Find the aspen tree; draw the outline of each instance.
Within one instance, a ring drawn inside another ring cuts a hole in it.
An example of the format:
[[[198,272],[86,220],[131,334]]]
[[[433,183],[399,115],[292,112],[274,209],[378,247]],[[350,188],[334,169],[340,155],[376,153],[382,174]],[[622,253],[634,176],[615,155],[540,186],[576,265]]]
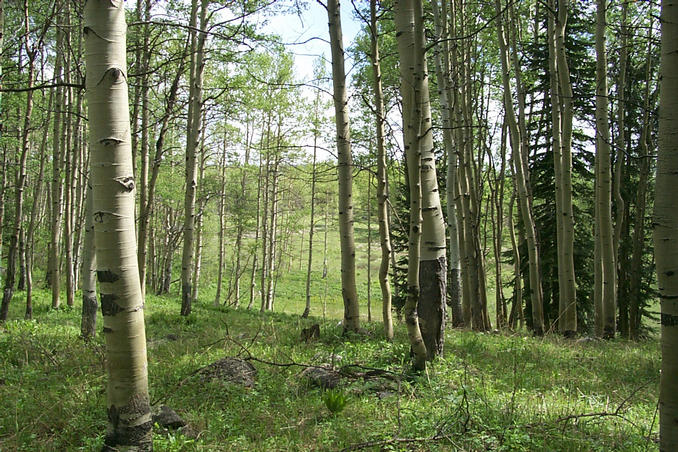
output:
[[[440,42],[436,45],[435,61],[436,76],[438,80],[438,93],[441,106],[441,112],[443,128],[443,143],[445,147],[447,158],[446,190],[447,204],[447,221],[449,241],[448,272],[447,290],[449,298],[446,303],[452,308],[452,322],[454,327],[463,326],[464,322],[461,306],[461,293],[460,250],[456,203],[457,194],[457,151],[455,147],[452,121],[451,117],[453,113],[451,104],[453,96],[452,87],[450,76],[452,69],[450,65],[450,51],[448,43],[448,26],[447,1],[442,1],[439,8],[437,0],[432,1],[436,34]]]
[[[40,163],[38,177],[35,184],[33,196],[33,204],[31,211],[27,234],[26,244],[27,248],[26,253],[26,306],[25,319],[32,319],[32,304],[33,286],[32,269],[33,265],[34,243],[35,232],[38,220],[38,217],[41,205],[40,200],[42,196],[43,182],[45,171],[45,166],[48,131],[46,126],[43,130],[42,142],[40,148]],[[50,91],[47,112],[47,119],[46,123],[49,123],[53,101],[53,91]]]
[[[85,221],[85,228],[83,245],[82,274],[81,278],[82,284],[82,305],[81,328],[81,336],[86,339],[94,337],[96,332],[96,320],[98,305],[96,294],[96,251],[94,235],[93,207],[92,184],[88,179],[86,198]]]
[[[519,207],[526,233],[529,267],[530,293],[532,309],[533,334],[540,336],[544,334],[543,300],[540,272],[540,258],[535,227],[527,185],[529,174],[526,174],[526,163],[527,151],[524,147],[511,95],[511,87],[508,70],[508,48],[505,35],[502,16],[500,15],[497,24],[497,33],[499,44],[502,75],[504,105],[510,140]],[[495,0],[495,11],[499,14],[501,10],[500,0]]]
[[[305,298],[306,302],[304,310],[301,317],[305,318],[309,317],[311,305],[311,281],[312,259],[313,241],[315,225],[315,204],[316,182],[316,173],[318,140],[320,132],[319,111],[320,105],[320,91],[317,91],[314,106],[313,133],[313,148],[312,171],[310,207],[310,219],[308,243],[308,253],[307,270],[305,288]],[[303,250],[303,232],[302,234],[302,252]],[[300,257],[300,264],[302,259]]]
[[[62,161],[61,138],[64,132],[61,127],[63,113],[61,108],[57,108],[54,115],[52,141],[52,166],[50,226],[50,236],[49,257],[47,277],[51,288],[52,296],[52,308],[57,309],[60,305],[60,281],[59,248],[61,233],[62,211],[61,204],[63,184],[61,174]],[[63,82],[63,58],[59,51],[55,58],[54,78],[58,86]],[[63,106],[64,102],[63,87],[56,86],[55,105]],[[63,34],[62,27],[57,27],[56,34],[56,48],[63,49]],[[58,0],[55,4],[56,10],[60,11],[62,0]],[[57,21],[61,14],[57,12]]]
[[[30,124],[33,107],[33,80],[35,73],[35,61],[38,49],[29,45],[29,23],[28,0],[24,0],[23,5],[25,28],[25,49],[28,56],[28,89],[26,100],[26,108],[21,140],[21,146],[16,177],[14,223],[10,239],[2,301],[0,305],[0,321],[7,320],[9,307],[15,288],[15,278],[17,267],[17,260],[20,250],[19,244],[22,228],[24,202],[24,190],[26,185],[27,173],[26,167],[30,144],[29,142]]]
[[[616,331],[616,266],[614,260],[614,252],[612,216],[612,188],[610,156],[610,137],[608,113],[607,62],[605,43],[606,9],[606,0],[597,0],[597,8],[595,42],[597,63],[596,70],[596,155],[597,166],[596,181],[597,225],[599,229],[597,236],[600,248],[602,271],[602,288],[597,292],[602,298],[601,303],[603,314],[603,336],[607,338],[614,338]]]
[[[191,61],[189,82],[190,86],[186,150],[184,213],[183,245],[181,283],[182,298],[181,315],[188,316],[191,312],[192,296],[193,292],[192,287],[193,269],[195,265],[195,226],[196,222],[195,213],[196,195],[198,180],[198,166],[196,162],[196,154],[202,130],[202,89],[204,73],[204,47],[206,36],[205,28],[206,28],[208,0],[200,0],[200,31],[194,31],[191,46]],[[198,0],[193,0],[191,20],[194,21],[194,13],[198,6]]]
[[[143,302],[137,264],[135,226],[135,194],[132,161],[126,63],[126,31],[124,2],[120,0],[87,0],[84,9],[84,29],[87,97],[89,108],[89,116],[95,238],[97,253],[97,274],[101,288],[101,301],[106,344],[108,383],[108,429],[103,450],[151,451],[152,447],[151,429],[152,425],[148,392],[146,346]]]
[[[410,226],[410,247],[420,248],[409,251],[408,272],[408,299],[406,303],[406,317],[412,309],[419,322],[414,326],[412,317],[407,319],[411,342],[415,353],[415,367],[420,369],[417,338],[411,331],[419,327],[425,344],[426,358],[430,360],[442,354],[444,341],[446,282],[447,278],[445,229],[438,188],[433,143],[427,69],[425,51],[422,3],[418,0],[407,0],[394,2],[394,9],[398,50],[400,58],[401,93],[403,100],[403,122],[405,149],[407,157],[411,199]]]
[[[662,0],[660,20],[661,28],[660,81],[658,152],[655,199],[653,219],[653,234],[658,284],[661,307],[661,341],[662,357],[659,400],[660,426],[660,451],[667,452],[678,450],[678,380],[676,376],[678,372],[678,211],[675,200],[675,189],[678,184],[678,4],[674,1]]]
[[[224,135],[222,149],[219,160],[219,185],[220,189],[218,205],[219,226],[218,235],[218,255],[217,286],[214,302],[214,306],[217,307],[220,305],[223,280],[224,263],[225,255],[225,242],[224,244],[225,228],[226,186],[226,133],[224,130]]]
[[[572,192],[572,133],[573,111],[573,96],[565,45],[569,0],[557,0],[557,16],[549,20],[555,20],[553,28],[553,43],[549,46],[550,52],[549,58],[550,64],[555,64],[555,73],[558,81],[557,92],[552,92],[552,109],[559,109],[559,121],[553,124],[554,134],[558,133],[559,140],[554,140],[553,147],[559,146],[559,152],[554,150],[554,165],[557,170],[556,195],[559,202],[559,209],[557,213],[557,221],[561,222],[560,228],[561,234],[558,249],[559,283],[559,314],[561,318],[559,325],[560,332],[566,336],[573,336],[576,332],[576,287],[574,263],[574,226]]]
[[[622,195],[622,178],[624,170],[626,138],[625,128],[626,108],[626,75],[628,63],[627,35],[628,31],[628,2],[622,2],[619,60],[619,73],[617,81],[617,132],[615,139],[616,160],[614,169],[613,192],[615,208],[614,242],[613,246],[615,267],[615,286],[617,290],[617,300],[619,304],[620,319],[619,324],[620,334],[625,337],[629,337],[629,302],[628,297],[619,295],[624,284],[620,280],[622,264],[620,262],[620,249],[622,232],[626,223],[626,208],[625,201]]]
[[[355,276],[355,248],[353,218],[352,179],[352,161],[350,137],[350,125],[348,111],[348,102],[346,88],[346,77],[344,67],[344,53],[339,0],[328,0],[326,6],[328,15],[332,65],[333,92],[335,113],[338,161],[338,184],[339,194],[338,198],[341,259],[342,294],[344,303],[344,322],[343,326],[345,330],[354,331],[359,330],[359,308]]]
[[[384,327],[384,333],[387,340],[393,340],[392,301],[391,288],[388,271],[392,250],[390,236],[390,226],[388,220],[388,185],[386,169],[386,156],[384,142],[384,132],[385,110],[383,96],[382,82],[379,47],[378,42],[377,7],[376,0],[370,0],[370,39],[371,51],[370,55],[372,67],[375,113],[375,124],[377,155],[377,197],[378,205],[377,210],[381,251],[381,257],[379,271],[379,282],[382,295],[382,315]]]
[[[149,155],[150,151],[149,136],[150,123],[149,92],[150,32],[149,26],[151,5],[151,0],[138,0],[137,5],[138,14],[141,12],[141,7],[143,3],[143,17],[139,18],[145,23],[141,26],[143,39],[139,46],[137,61],[140,65],[137,69],[140,73],[140,86],[137,91],[141,98],[141,145],[140,152],[141,162],[139,174],[139,217],[138,240],[138,256],[140,280],[144,298],[146,291],[146,270],[148,223],[143,217],[149,215],[149,211],[147,207],[149,203]],[[136,145],[132,148],[136,150]]]

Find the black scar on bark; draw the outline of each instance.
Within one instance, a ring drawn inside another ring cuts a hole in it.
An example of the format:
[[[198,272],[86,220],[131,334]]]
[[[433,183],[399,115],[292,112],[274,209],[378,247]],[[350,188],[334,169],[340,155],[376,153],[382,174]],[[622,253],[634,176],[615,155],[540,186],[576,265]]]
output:
[[[119,408],[111,405],[108,410],[108,417],[110,425],[113,429],[106,435],[102,451],[115,451],[119,450],[118,446],[136,446],[136,451],[141,452],[152,451],[152,421],[150,420],[135,426],[125,425],[120,419],[136,419],[150,413],[150,406],[147,398],[141,395],[134,395],[130,401],[129,405]]]
[[[114,294],[101,294],[101,304],[102,314],[105,316],[113,316],[122,311],[123,310],[115,301],[118,297]]]
[[[119,276],[115,273],[109,270],[97,270],[97,278],[100,283],[112,283],[116,282],[119,278]]]
[[[678,324],[678,316],[666,313],[662,313],[661,316],[661,325],[664,326],[677,326]]]

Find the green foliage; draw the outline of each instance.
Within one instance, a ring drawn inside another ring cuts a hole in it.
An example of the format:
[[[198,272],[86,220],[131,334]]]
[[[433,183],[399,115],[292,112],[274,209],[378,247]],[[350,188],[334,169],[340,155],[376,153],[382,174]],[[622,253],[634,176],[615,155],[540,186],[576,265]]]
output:
[[[198,434],[154,431],[154,448],[158,451],[239,451],[338,450],[363,441],[387,441],[393,438],[426,438],[442,433],[438,440],[415,443],[414,449],[432,451],[457,450],[573,450],[654,450],[657,425],[653,420],[657,399],[660,357],[658,340],[631,343],[623,340],[575,343],[551,335],[543,340],[521,335],[505,336],[451,330],[447,332],[444,356],[432,363],[427,374],[408,377],[409,348],[404,325],[398,323],[393,343],[382,341],[380,323],[365,323],[367,335],[347,339],[336,322],[342,315],[340,298],[333,301],[328,320],[312,319],[321,326],[320,340],[311,344],[299,343],[299,331],[306,326],[297,315],[303,308],[303,298],[285,303],[285,313],[260,313],[243,309],[213,308],[210,303],[195,303],[194,317],[188,321],[178,318],[179,298],[147,296],[145,300],[151,400],[174,408]],[[0,449],[23,451],[100,450],[106,429],[104,347],[102,334],[87,344],[79,338],[79,309],[50,310],[48,291],[36,293],[35,321],[12,320],[0,327],[0,412]],[[248,389],[219,381],[202,381],[195,371],[223,357],[250,355],[266,362],[318,365],[333,362],[340,368],[351,364],[387,371],[386,376],[343,380],[333,399],[350,403],[340,416],[328,416],[329,392],[311,388],[301,379],[299,366],[274,366],[251,360],[259,372],[254,386]],[[24,308],[17,302],[11,306],[10,318],[20,318]],[[587,413],[609,413],[600,416],[566,418]],[[400,444],[384,445],[385,450],[403,450]],[[619,417],[612,415],[620,405]]]
[[[341,412],[346,406],[348,402],[348,398],[345,392],[340,389],[334,388],[332,389],[325,390],[322,394],[321,398],[327,408],[331,413],[335,415]]]

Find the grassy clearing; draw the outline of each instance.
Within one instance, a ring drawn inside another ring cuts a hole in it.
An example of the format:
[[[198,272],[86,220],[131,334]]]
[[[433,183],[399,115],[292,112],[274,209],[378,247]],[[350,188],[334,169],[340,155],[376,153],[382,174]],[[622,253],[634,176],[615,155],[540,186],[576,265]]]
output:
[[[369,450],[482,450],[627,451],[656,450],[657,421],[656,416],[660,354],[657,340],[634,343],[624,341],[571,343],[554,336],[541,340],[522,335],[508,336],[449,330],[444,358],[436,361],[425,375],[409,375],[409,352],[404,326],[398,324],[394,343],[382,341],[380,322],[367,324],[367,337],[343,337],[335,317],[342,311],[335,296],[329,300],[328,318],[299,319],[303,300],[282,299],[278,307],[291,313],[264,313],[211,307],[211,298],[197,305],[191,317],[179,318],[179,298],[148,297],[146,310],[151,398],[173,407],[198,432],[197,439],[175,434],[154,433],[156,451],[278,451],[341,450],[363,442],[376,442]],[[105,426],[105,386],[103,338],[88,344],[79,339],[79,310],[50,310],[48,293],[39,293],[35,308],[36,321],[9,320],[0,331],[0,451],[39,451],[96,450],[101,447]],[[339,389],[347,399],[344,409],[333,413],[327,408],[323,391],[309,386],[300,376],[303,365],[279,366],[252,361],[259,373],[253,389],[216,382],[203,383],[192,373],[224,356],[249,356],[279,364],[319,364],[333,361],[340,366],[352,364],[392,371],[393,378],[343,379]],[[321,340],[307,344],[299,341],[300,330],[315,322],[320,323]],[[22,318],[22,308],[18,293],[9,318]]]

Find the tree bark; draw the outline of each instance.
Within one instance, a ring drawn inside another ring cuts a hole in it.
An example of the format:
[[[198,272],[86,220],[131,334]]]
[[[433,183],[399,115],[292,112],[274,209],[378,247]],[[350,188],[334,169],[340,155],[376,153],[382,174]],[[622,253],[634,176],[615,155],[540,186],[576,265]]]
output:
[[[630,337],[628,309],[629,301],[627,295],[621,293],[623,285],[622,280],[623,269],[620,260],[620,251],[622,232],[624,228],[624,221],[626,217],[626,204],[621,192],[625,159],[626,135],[625,131],[626,99],[625,93],[626,87],[626,74],[628,62],[627,36],[628,30],[628,2],[622,2],[621,6],[622,10],[620,39],[619,74],[617,81],[617,134],[615,138],[615,146],[616,158],[614,170],[614,182],[613,182],[615,209],[614,242],[613,246],[616,277],[615,282],[617,300],[619,304],[619,329],[622,337]]]
[[[62,110],[64,103],[63,88],[59,86],[56,88],[55,101],[56,110],[54,116],[52,141],[53,145],[52,154],[51,223],[51,229],[49,253],[48,276],[52,294],[52,308],[57,309],[60,305],[60,285],[59,248],[61,233],[62,211],[61,205],[62,193],[62,184],[61,170],[62,164],[61,139],[63,131],[60,126],[62,122]],[[57,54],[54,73],[55,81],[58,85],[62,83],[63,65],[63,58]],[[63,34],[61,27],[57,27],[56,36],[56,48],[63,49]],[[61,4],[60,0],[56,3]]]
[[[309,243],[305,292],[306,305],[301,317],[305,318],[309,317],[311,305],[311,285],[312,257],[313,243],[315,224],[315,204],[316,182],[317,148],[317,141],[319,137],[320,130],[319,115],[320,91],[316,95],[314,108],[315,108],[314,116],[313,133],[314,138],[313,147],[312,174],[311,187],[310,210],[310,219],[308,243]],[[303,240],[303,232],[302,237]]]
[[[379,271],[379,281],[382,297],[382,315],[385,338],[389,341],[393,340],[392,303],[392,297],[388,271],[392,250],[390,236],[390,226],[388,220],[388,183],[386,171],[387,164],[384,143],[384,132],[385,110],[383,96],[382,82],[379,47],[378,43],[377,0],[370,0],[370,37],[371,51],[370,55],[372,67],[375,113],[375,126],[377,157],[377,196],[378,204],[377,211],[381,252],[381,257]]]
[[[630,325],[630,337],[635,340],[639,339],[642,315],[641,303],[642,267],[643,255],[645,251],[645,231],[648,183],[650,175],[650,156],[648,147],[650,120],[650,83],[646,83],[644,94],[644,103],[642,125],[639,141],[639,152],[640,162],[638,187],[636,193],[634,227],[632,242],[633,242],[631,265],[630,290],[630,307],[629,311]],[[652,27],[648,27],[648,48],[645,80],[650,80],[652,61]]]
[[[85,224],[85,230],[83,247],[82,276],[82,303],[81,330],[81,336],[86,339],[94,338],[96,333],[96,321],[98,306],[96,291],[96,252],[94,234],[93,207],[92,184],[88,180],[86,199]]]
[[[435,356],[442,355],[444,342],[445,307],[447,271],[446,264],[446,242],[444,222],[439,196],[432,136],[432,129],[427,68],[426,64],[422,5],[419,0],[407,0],[394,3],[397,42],[400,59],[401,94],[403,101],[403,129],[409,176],[411,203],[411,231],[410,247],[418,247],[420,250],[410,250],[409,255],[413,260],[408,260],[408,309],[413,309],[419,319],[418,323],[425,346],[426,358],[432,360]],[[420,369],[417,339],[411,330],[410,337],[415,355],[415,367]],[[414,329],[410,322],[408,318],[408,328]]]
[[[24,197],[24,192],[27,176],[26,167],[29,148],[30,123],[33,109],[33,92],[32,88],[35,69],[35,58],[38,50],[29,48],[28,41],[29,26],[28,9],[28,0],[24,0],[24,12],[26,40],[26,51],[28,55],[28,91],[26,96],[26,108],[21,140],[21,147],[16,177],[14,222],[7,261],[2,301],[0,305],[0,323],[8,319],[9,306],[13,296],[17,266],[17,260],[19,252],[19,245],[22,229]]]
[[[442,1],[439,8],[437,0],[432,2],[436,34],[440,42],[436,45],[435,60],[436,75],[438,82],[438,94],[441,106],[441,112],[443,128],[443,141],[447,158],[446,190],[447,204],[447,220],[449,243],[447,286],[447,303],[452,311],[452,323],[454,327],[464,326],[461,304],[461,284],[459,234],[457,222],[456,199],[458,195],[456,191],[457,183],[457,158],[454,140],[452,121],[453,114],[451,101],[453,97],[451,80],[450,51],[447,39],[449,35],[448,26],[447,2]]]
[[[218,238],[218,258],[217,281],[217,285],[214,303],[215,308],[219,306],[221,301],[221,293],[223,281],[225,250],[225,216],[226,194],[226,132],[224,132],[223,146],[221,155],[219,160],[220,186],[220,190],[218,206],[219,223]]]
[[[34,189],[33,198],[33,205],[31,209],[30,221],[27,233],[26,246],[27,246],[26,255],[26,308],[25,317],[27,320],[32,318],[33,305],[32,301],[33,285],[32,270],[34,250],[34,236],[39,214],[42,194],[42,190],[45,168],[46,152],[48,133],[48,128],[44,127],[42,141],[40,148],[40,161],[39,172]],[[51,115],[53,100],[53,91],[50,91],[47,111],[46,122],[48,125]]]
[[[503,19],[497,20],[497,32],[500,49],[500,59],[502,67],[502,77],[504,92],[504,104],[506,119],[508,125],[519,203],[519,207],[526,233],[529,267],[530,293],[532,308],[532,328],[535,335],[540,336],[544,334],[543,298],[540,269],[540,258],[535,227],[527,185],[529,175],[525,173],[527,166],[525,162],[527,151],[523,146],[511,94],[511,88],[508,70],[508,58],[503,23]],[[500,14],[501,6],[499,0],[495,0],[495,11]]]
[[[560,106],[560,152],[559,156],[560,182],[558,186],[560,195],[560,209],[556,218],[562,221],[562,244],[559,255],[559,266],[562,270],[559,276],[559,312],[562,322],[559,321],[559,330],[566,337],[574,336],[576,332],[576,287],[574,263],[574,226],[572,192],[572,147],[573,93],[570,78],[565,46],[567,18],[569,4],[569,0],[557,0],[558,6],[558,13],[554,29],[555,39],[556,70],[558,75],[558,83]]]
[[[350,137],[350,128],[346,87],[346,77],[344,67],[344,53],[339,0],[327,0],[327,6],[332,62],[333,95],[334,100],[338,158],[339,220],[341,259],[342,294],[344,305],[344,315],[343,326],[345,331],[358,331],[360,322],[358,300],[355,276],[355,248],[353,218],[352,179],[352,161]]]
[[[675,201],[675,188],[678,183],[678,3],[664,0],[661,4],[661,15],[660,88],[658,150],[655,203],[653,218],[653,234],[658,285],[661,307],[661,340],[662,356],[659,403],[660,429],[660,450],[664,452],[678,450],[678,381],[675,377],[678,373],[678,214]]]
[[[596,29],[595,37],[597,62],[596,67],[596,159],[600,161],[596,178],[596,199],[599,211],[599,219],[602,273],[603,337],[608,338],[614,338],[616,331],[616,265],[614,259],[614,241],[612,218],[612,181],[610,157],[610,137],[608,111],[607,62],[605,40],[606,14],[606,0],[597,0]]]
[[[84,11],[84,31],[86,63],[86,85],[89,109],[90,137],[95,235],[97,254],[97,274],[101,287],[101,299],[107,355],[108,387],[108,429],[104,442],[105,451],[123,450],[152,451],[152,425],[148,392],[146,345],[143,303],[136,257],[134,178],[132,172],[130,125],[127,82],[125,42],[126,31],[124,3],[119,0],[87,0]]]
[[[202,116],[202,90],[204,74],[204,45],[206,37],[205,27],[206,28],[208,0],[200,0],[200,30],[194,31],[191,46],[190,92],[187,130],[185,180],[183,244],[181,284],[182,299],[181,316],[187,316],[191,313],[192,295],[192,281],[195,262],[195,211],[198,170],[196,162],[196,152],[202,132],[201,120]],[[193,0],[191,19],[193,21],[194,13],[198,6],[198,0]]]

